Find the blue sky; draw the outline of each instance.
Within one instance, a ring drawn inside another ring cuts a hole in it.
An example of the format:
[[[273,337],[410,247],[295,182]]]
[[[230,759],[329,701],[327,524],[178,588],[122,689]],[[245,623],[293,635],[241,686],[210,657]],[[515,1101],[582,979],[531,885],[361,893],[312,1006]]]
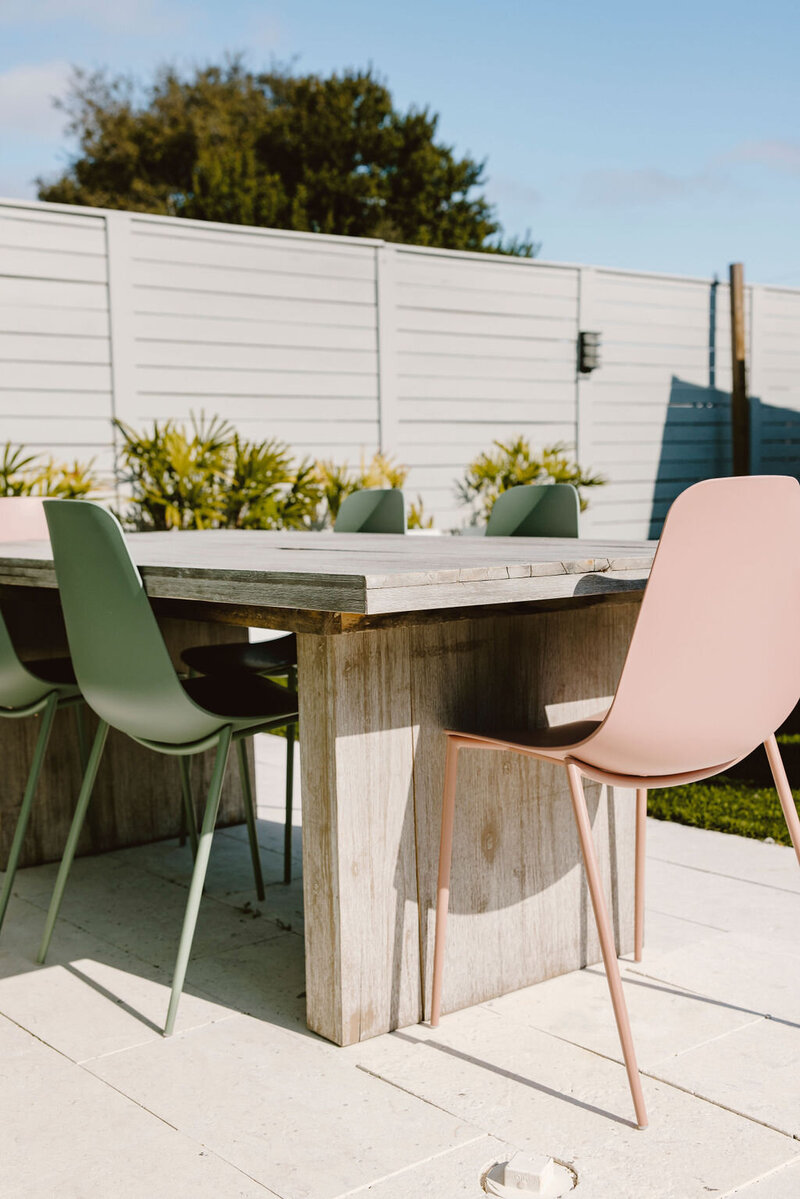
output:
[[[496,0],[492,5],[471,0],[407,0],[401,5],[371,0],[0,0],[0,196],[34,196],[33,176],[56,172],[69,147],[48,97],[63,91],[70,64],[146,74],[165,60],[185,67],[219,58],[224,51],[244,51],[252,67],[295,59],[298,69],[323,72],[371,63],[386,80],[399,107],[428,105],[439,114],[442,140],[487,161],[487,191],[508,233],[530,232],[542,245],[542,258],[703,275],[724,273],[731,259],[744,260],[747,279],[800,286],[800,85],[797,64],[800,6],[790,1],[674,0],[668,5],[622,0]]]

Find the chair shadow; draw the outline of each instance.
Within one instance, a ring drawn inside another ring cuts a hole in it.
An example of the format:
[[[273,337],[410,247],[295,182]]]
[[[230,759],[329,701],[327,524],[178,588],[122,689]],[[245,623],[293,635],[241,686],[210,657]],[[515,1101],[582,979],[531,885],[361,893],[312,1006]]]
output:
[[[396,1031],[391,1036],[413,1045],[422,1045],[529,1088],[549,1097],[554,1098],[593,1114],[601,1116],[626,1127],[637,1128],[637,1124],[633,1121],[625,1119],[608,1110],[578,1099],[572,1096],[503,1068],[467,1053],[431,1040],[421,1040],[404,1032]]]

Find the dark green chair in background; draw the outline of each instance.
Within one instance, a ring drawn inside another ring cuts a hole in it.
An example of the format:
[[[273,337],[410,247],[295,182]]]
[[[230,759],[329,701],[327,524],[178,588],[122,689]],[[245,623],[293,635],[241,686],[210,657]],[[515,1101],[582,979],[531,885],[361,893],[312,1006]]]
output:
[[[182,653],[182,660],[192,671],[205,676],[223,676],[245,671],[266,676],[286,678],[289,688],[296,689],[297,643],[296,634],[292,633],[268,641],[235,643],[224,645],[191,647]],[[405,497],[400,489],[365,489],[348,495],[342,502],[334,526],[334,533],[404,534],[406,530]],[[284,846],[284,881],[287,885],[291,880],[294,748],[295,725],[287,727],[286,788]]]
[[[100,718],[50,904],[38,960],[45,960],[110,725],[158,753],[178,756],[181,766],[185,803],[195,859],[175,969],[165,1031],[172,1033],[192,946],[230,746],[237,742],[253,864],[259,896],[264,896],[245,738],[297,720],[296,693],[255,675],[181,679],[175,671],[139,575],[116,518],[97,505],[83,501],[44,501],[71,655],[80,690],[88,704]],[[217,749],[201,830],[198,838],[189,786],[188,757],[210,748]]]
[[[86,765],[86,752],[82,700],[70,659],[66,657],[26,662],[20,660],[4,620],[0,614],[0,718],[20,719],[30,716],[40,716],[39,730],[33,757],[12,841],[0,896],[0,928],[3,923],[9,902],[34,798],[56,711],[71,705],[76,713],[79,748],[82,765]],[[47,541],[48,532],[41,499],[9,497],[0,499],[0,542]]]
[[[486,536],[509,536],[577,538],[579,534],[580,501],[577,489],[571,483],[518,485],[500,494],[492,509],[486,529]]]

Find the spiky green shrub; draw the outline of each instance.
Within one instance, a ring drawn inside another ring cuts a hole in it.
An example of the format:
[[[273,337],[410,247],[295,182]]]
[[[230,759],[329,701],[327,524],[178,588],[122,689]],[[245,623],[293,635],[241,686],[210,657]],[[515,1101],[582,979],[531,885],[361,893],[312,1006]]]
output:
[[[606,480],[601,476],[584,469],[570,457],[564,443],[557,443],[535,452],[526,437],[519,435],[508,443],[493,441],[494,450],[477,456],[468,466],[463,479],[455,484],[459,502],[472,507],[471,523],[476,524],[487,521],[496,500],[501,493],[517,485],[551,481],[571,483],[578,488],[582,510],[589,506],[582,489],[602,485]]]
[[[316,463],[316,474],[321,486],[325,504],[320,524],[334,523],[342,503],[347,496],[359,490],[371,488],[402,488],[409,473],[408,468],[394,463],[391,458],[381,453],[376,453],[368,463],[362,458],[359,469],[351,469],[347,463],[337,464],[329,460]]]
[[[27,453],[26,447],[5,442],[0,460],[0,497],[27,496],[52,497],[71,499],[84,499],[99,489],[99,482],[92,470],[93,463],[83,464],[76,461],[71,464],[57,464],[52,458],[42,461],[40,456]]]
[[[408,509],[407,518],[407,526],[409,530],[416,529],[432,529],[434,526],[434,517],[425,515],[423,500],[418,495],[416,501],[411,502]]]
[[[150,430],[140,433],[117,421],[122,438],[120,456],[125,472],[124,480],[130,491],[130,501],[122,516],[128,527],[143,530],[230,528],[311,528],[323,493],[310,460],[295,465],[288,445],[274,439],[251,443],[241,438],[228,423],[215,416],[208,420],[192,416],[188,427],[175,421],[155,422]]]

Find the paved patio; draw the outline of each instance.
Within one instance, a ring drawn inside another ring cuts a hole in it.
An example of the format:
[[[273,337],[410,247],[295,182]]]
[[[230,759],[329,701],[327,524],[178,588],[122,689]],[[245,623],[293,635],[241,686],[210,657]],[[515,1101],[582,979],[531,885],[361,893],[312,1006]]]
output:
[[[288,1199],[479,1199],[484,1170],[519,1149],[548,1153],[576,1171],[578,1199],[688,1199],[740,1195],[750,1199],[794,1199],[800,1192],[800,876],[792,850],[650,821],[647,939],[643,964],[624,966],[624,980],[651,1118],[649,1131],[636,1131],[602,969],[585,970],[445,1018],[435,1034],[422,1025],[341,1050],[309,1034],[304,1024],[301,884],[271,884],[264,904],[253,902],[245,830],[225,830],[217,838],[177,1035],[168,1041],[159,1035],[190,870],[189,851],[166,843],[76,861],[47,968],[33,964],[56,867],[22,870],[0,943],[0,1194],[17,1199],[233,1199],[275,1195]],[[260,795],[276,797],[276,806],[260,808],[260,830],[269,880],[280,878],[281,740],[257,737]]]

